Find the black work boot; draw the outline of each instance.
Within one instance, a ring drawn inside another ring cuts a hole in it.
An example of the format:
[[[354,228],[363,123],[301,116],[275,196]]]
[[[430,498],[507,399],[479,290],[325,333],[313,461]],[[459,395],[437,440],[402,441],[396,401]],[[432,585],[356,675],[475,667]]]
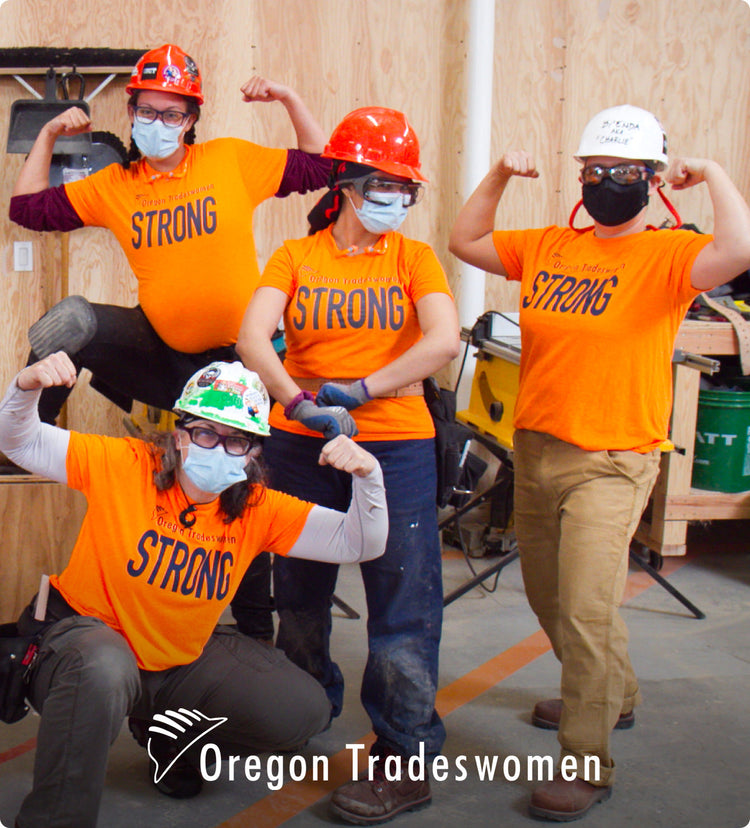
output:
[[[403,812],[426,808],[431,802],[431,796],[429,780],[411,779],[408,773],[408,758],[400,756],[394,752],[373,747],[371,754],[377,756],[372,779],[366,778],[346,783],[335,790],[331,799],[331,809],[334,814],[348,823],[359,825],[373,825],[387,822]],[[392,760],[387,763],[389,775],[400,777],[391,782],[386,776],[386,760],[388,756],[397,756],[397,763]],[[394,772],[394,766],[400,770],[400,774]]]

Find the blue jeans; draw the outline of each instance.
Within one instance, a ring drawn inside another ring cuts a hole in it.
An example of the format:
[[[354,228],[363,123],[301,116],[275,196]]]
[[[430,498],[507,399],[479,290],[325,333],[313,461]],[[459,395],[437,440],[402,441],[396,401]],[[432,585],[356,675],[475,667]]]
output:
[[[371,720],[378,744],[407,757],[418,753],[421,741],[428,758],[440,752],[445,738],[445,729],[434,707],[437,684],[439,646],[442,617],[442,581],[440,543],[437,525],[435,448],[433,439],[362,442],[361,445],[378,458],[384,473],[390,525],[386,551],[381,558],[360,565],[367,601],[368,656],[361,687],[361,701]],[[320,680],[333,706],[333,716],[341,711],[343,695],[343,676],[330,655],[331,606],[338,570],[336,565],[274,556],[274,595],[279,618],[278,645],[292,661]],[[317,462],[324,440],[274,430],[265,447],[272,487],[331,508],[347,510],[351,496],[351,476]]]

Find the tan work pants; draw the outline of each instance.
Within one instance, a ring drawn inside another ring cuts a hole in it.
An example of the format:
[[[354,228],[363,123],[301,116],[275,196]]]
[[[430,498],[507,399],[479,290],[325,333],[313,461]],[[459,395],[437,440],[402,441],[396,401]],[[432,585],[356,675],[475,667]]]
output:
[[[611,785],[615,771],[609,748],[610,733],[621,713],[630,711],[640,700],[637,681],[627,653],[627,629],[619,611],[627,575],[629,545],[659,471],[659,450],[643,455],[630,451],[586,451],[544,433],[520,430],[514,435],[515,494],[514,519],[527,598],[562,665],[561,691],[563,708],[558,737],[564,755],[576,757],[577,774],[584,778],[585,756],[599,756],[602,775],[592,784]]]

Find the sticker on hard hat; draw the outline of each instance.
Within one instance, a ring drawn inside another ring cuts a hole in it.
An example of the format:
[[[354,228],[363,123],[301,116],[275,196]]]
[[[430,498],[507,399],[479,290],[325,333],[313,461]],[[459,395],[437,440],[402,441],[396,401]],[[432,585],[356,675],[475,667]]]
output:
[[[194,81],[198,79],[199,75],[199,71],[197,66],[191,57],[186,55],[185,58],[185,68],[186,72]]]
[[[172,64],[171,65],[165,66],[162,72],[163,77],[166,81],[170,81],[174,82],[179,80],[181,77],[181,73],[178,67]]]
[[[156,79],[158,70],[159,64],[158,62],[154,62],[150,63],[145,63],[142,70],[141,75],[141,80],[152,80]]]

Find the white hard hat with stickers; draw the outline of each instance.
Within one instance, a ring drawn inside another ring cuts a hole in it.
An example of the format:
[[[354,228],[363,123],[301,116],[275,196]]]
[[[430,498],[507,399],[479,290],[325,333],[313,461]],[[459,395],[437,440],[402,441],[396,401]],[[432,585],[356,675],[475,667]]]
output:
[[[231,363],[216,361],[195,373],[186,384],[179,399],[174,403],[174,411],[183,413],[263,436],[270,435],[269,420],[270,400],[265,387],[256,373],[248,370],[238,360]]]
[[[592,156],[608,156],[653,162],[657,171],[665,169],[668,164],[666,135],[661,124],[653,114],[636,106],[626,104],[605,109],[593,117],[584,128],[575,158],[579,161]]]

